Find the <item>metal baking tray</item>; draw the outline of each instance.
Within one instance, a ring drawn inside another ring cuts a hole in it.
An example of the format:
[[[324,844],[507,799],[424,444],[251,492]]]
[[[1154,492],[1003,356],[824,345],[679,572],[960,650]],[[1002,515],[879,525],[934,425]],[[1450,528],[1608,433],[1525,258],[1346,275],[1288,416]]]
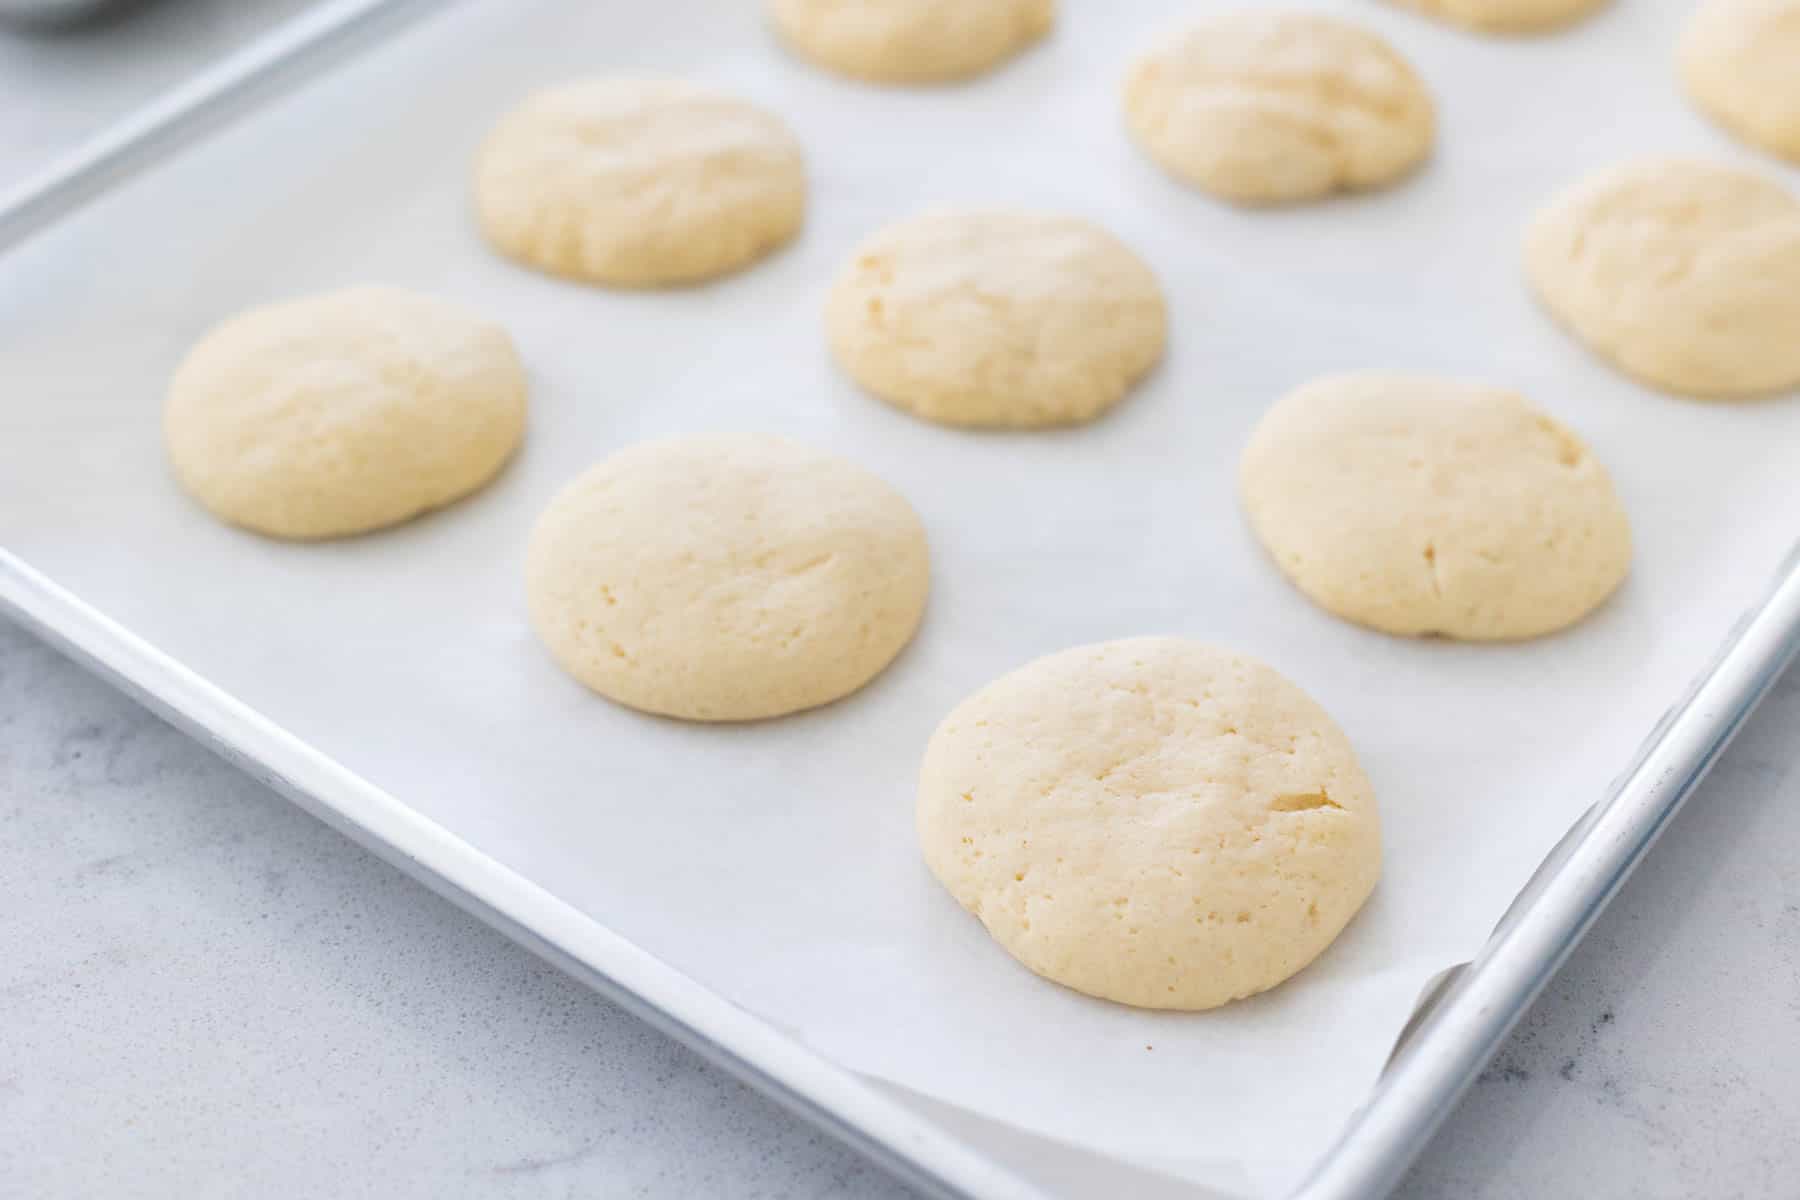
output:
[[[163,575],[153,546],[129,543],[103,524],[104,506],[86,507],[81,486],[121,464],[108,456],[121,445],[134,454],[155,457],[154,424],[140,417],[118,444],[89,445],[53,416],[36,419],[15,391],[0,418],[0,467],[31,457],[55,462],[77,486],[56,500],[54,521],[41,497],[6,508],[8,481],[0,477],[0,604],[15,618],[318,816],[514,938],[933,1194],[991,1197],[1061,1193],[1226,1195],[1234,1190],[1139,1161],[1132,1163],[1031,1133],[845,1067],[796,1031],[759,1016],[737,998],[711,989],[612,929],[587,908],[561,900],[528,874],[502,864],[517,853],[504,832],[504,802],[497,802],[494,822],[465,837],[452,833],[403,794],[391,792],[316,746],[309,730],[264,714],[270,702],[246,703],[244,677],[223,682],[135,627],[133,596],[181,584]],[[1551,806],[1576,819],[1533,876],[1528,864],[1516,876],[1517,896],[1474,957],[1432,976],[1371,1091],[1328,1150],[1295,1168],[1282,1190],[1319,1200],[1377,1195],[1393,1184],[1465,1086],[1704,774],[1800,645],[1800,560],[1790,553],[1769,582],[1767,573],[1793,530],[1758,526],[1754,537],[1725,520],[1781,521],[1800,494],[1771,483],[1704,512],[1714,525],[1692,531],[1680,543],[1694,560],[1696,547],[1728,542],[1729,555],[1673,564],[1652,545],[1625,608],[1658,615],[1656,648],[1617,633],[1629,616],[1613,622],[1616,649],[1658,658],[1655,679],[1693,679],[1687,690],[1671,685],[1655,696],[1632,694],[1634,677],[1622,663],[1613,692],[1591,681],[1583,684],[1621,709],[1613,724],[1595,723],[1595,739],[1609,748],[1618,742],[1616,726],[1632,726],[1631,745],[1653,724],[1633,758],[1627,744],[1612,762],[1624,765],[1608,787],[1603,776]],[[180,205],[130,195],[134,180],[148,179],[227,125],[240,141],[259,130],[268,112],[315,74],[336,74],[414,36],[415,22],[453,10],[499,9],[498,0],[341,0],[322,5],[262,42],[215,67],[98,138],[42,177],[0,201],[0,368],[10,378],[49,379],[33,347],[55,329],[84,321],[84,287],[118,264],[65,261],[56,238],[95,203],[185,245],[204,248],[213,226]],[[1315,215],[1263,214],[1255,232],[1229,214],[1205,218],[1241,230],[1249,243],[1259,237],[1288,236],[1302,242],[1320,236],[1311,221],[1355,221],[1378,241],[1390,223],[1420,220],[1417,204],[1442,202],[1444,189],[1471,205],[1492,186],[1468,160],[1456,161],[1454,137],[1471,119],[1451,81],[1486,70],[1518,70],[1534,53],[1563,64],[1584,53],[1617,71],[1641,70],[1645,40],[1660,37],[1676,18],[1679,6],[1665,5],[1654,18],[1615,15],[1545,43],[1477,42],[1394,13],[1354,11],[1399,39],[1438,84],[1447,115],[1445,158],[1416,193],[1439,189],[1435,198],[1399,192],[1375,201],[1344,201]],[[1703,415],[1700,407],[1649,397],[1588,362],[1546,330],[1543,353],[1562,356],[1543,369],[1569,373],[1584,391],[1607,396],[1576,416],[1577,428],[1598,429],[1616,472],[1633,450],[1634,404],[1655,405],[1655,420],[1669,426],[1662,443],[1641,442],[1635,449],[1648,454],[1704,437],[1707,419],[1724,429],[1720,448],[1684,486],[1727,485],[1732,473],[1767,481],[1780,474],[1762,459],[1759,469],[1733,473],[1730,456],[1754,441],[1793,461],[1792,400]],[[130,327],[116,330],[124,357],[160,362],[194,333],[183,278],[119,279],[129,296],[110,295],[100,307],[135,317]],[[1134,232],[1166,224],[1170,234],[1141,233],[1135,240],[1212,234],[1218,227],[1193,223],[1206,203],[1156,178],[1126,156],[1100,166],[1137,174],[1118,184],[1120,213],[1143,206],[1151,209]],[[1431,654],[1430,648],[1398,648],[1333,623],[1287,595],[1277,579],[1259,580],[1259,607],[1278,609],[1274,618],[1304,632],[1293,635],[1302,647],[1348,644],[1358,647],[1347,663],[1376,664],[1376,686],[1389,660],[1374,656]],[[1129,435],[1132,407],[1168,405],[1174,392],[1196,379],[1192,355],[1183,360],[1183,327],[1177,323],[1174,361],[1151,388],[1105,427],[1125,426],[1127,435],[1108,433],[1108,452],[1123,453],[1143,444]],[[382,152],[382,111],[371,106],[368,127],[324,132],[319,147],[338,139],[342,152],[313,149],[324,172],[353,170],[359,156]],[[1623,152],[1654,149],[1669,138],[1731,154],[1699,124],[1683,128],[1671,107],[1659,129],[1607,130]],[[1044,104],[1044,89],[1072,61],[1074,35],[1058,34],[1061,45],[1041,54],[1049,62],[1014,70],[1013,98]],[[654,36],[625,57],[633,66],[638,52],[655,69],[678,68],[682,62],[683,13],[671,12],[648,26]],[[255,222],[221,223],[227,243],[212,252],[239,265],[233,278],[252,294],[257,286]],[[88,369],[75,353],[56,360],[58,383],[48,402],[92,403],[104,368]],[[930,137],[953,135],[960,118],[932,96],[883,92],[878,100],[908,109]],[[1052,465],[1066,463],[1080,433],[1030,444],[958,441],[954,454],[1039,454]],[[889,414],[870,417],[876,441],[904,442],[903,451],[945,445],[932,439],[960,436],[906,427],[904,418]],[[787,63],[812,100],[850,94],[833,90],[848,87]],[[258,558],[240,546],[228,569],[253,573],[285,570],[278,558]],[[496,86],[470,58],[446,73],[451,85]],[[1464,653],[1440,669],[1479,673],[1501,660]],[[1106,103],[1116,62],[1100,65],[1101,84],[1079,98],[1083,104]],[[149,379],[130,403],[149,413],[160,395],[160,380]],[[565,465],[538,464],[512,472],[559,482]],[[1367,326],[1356,326],[1370,353],[1399,352]],[[355,254],[355,248],[325,237],[317,253],[321,260]],[[1512,660],[1556,672],[1548,652],[1524,650]],[[1496,272],[1513,272],[1506,248],[1487,244],[1473,251],[1498,260]],[[323,183],[318,194],[291,197],[296,208],[331,203]],[[210,200],[222,212],[237,200],[228,180]],[[836,176],[825,182],[826,201],[843,201],[844,180]],[[924,636],[933,637],[933,624],[953,624],[935,605]],[[1028,550],[1042,555],[1049,540],[1033,529]],[[1498,364],[1530,378],[1513,351]],[[1648,514],[1665,522],[1681,505],[1669,503]],[[276,293],[304,289],[285,278],[270,283]],[[1264,298],[1240,278],[1238,283],[1251,306]],[[1269,575],[1267,567],[1246,554],[1243,569]],[[181,311],[171,325],[158,325],[155,313]],[[552,5],[519,5],[515,13],[546,12]],[[180,503],[172,494],[156,494],[146,504]],[[775,50],[759,41],[747,52],[769,57]],[[1530,740],[1523,717],[1507,729]],[[558,289],[563,286],[526,279],[518,286]],[[1685,570],[1705,574],[1705,584],[1683,581]],[[533,23],[522,14],[518,22],[522,42]],[[659,309],[651,316],[675,322],[674,309]],[[1554,70],[1544,77],[1551,92],[1561,85]],[[1351,255],[1348,275],[1369,265]],[[571,304],[578,291],[565,290],[555,302]],[[221,537],[197,515],[193,527]],[[1453,68],[1470,55],[1474,66],[1467,73]],[[1304,668],[1307,660],[1297,652],[1287,667]],[[1313,685],[1304,669],[1290,669],[1304,685]],[[1355,695],[1347,684],[1328,684],[1343,696]],[[620,50],[599,65],[620,66]],[[1323,964],[1307,974],[1329,974],[1335,967]],[[1345,716],[1346,700],[1326,705]],[[303,619],[277,611],[267,620]],[[1424,354],[1426,368],[1447,364]],[[1355,326],[1353,313],[1331,318]],[[980,946],[984,962],[1000,956]],[[1028,177],[1032,163],[1012,164]],[[1692,586],[1692,602],[1683,599],[1682,586]],[[1150,631],[1106,628],[1107,634]],[[104,357],[110,346],[103,341],[94,347]],[[531,50],[514,48],[514,63]],[[509,476],[506,488],[527,486]],[[1534,862],[1553,834],[1530,855]],[[1673,699],[1659,721],[1655,711]]]

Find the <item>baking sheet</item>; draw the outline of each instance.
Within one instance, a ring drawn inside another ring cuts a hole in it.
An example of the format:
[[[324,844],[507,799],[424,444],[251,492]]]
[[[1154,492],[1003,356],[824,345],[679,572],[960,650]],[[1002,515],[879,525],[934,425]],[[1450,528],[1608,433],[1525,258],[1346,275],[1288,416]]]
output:
[[[1547,848],[1603,788],[1760,588],[1795,531],[1800,404],[1702,405],[1652,395],[1589,361],[1532,308],[1518,275],[1517,231],[1538,200],[1589,167],[1638,153],[1695,152],[1751,164],[1794,185],[1796,174],[1736,150],[1682,106],[1668,64],[1683,4],[1619,4],[1579,30],[1544,40],[1479,40],[1370,4],[1321,4],[1377,27],[1414,59],[1441,100],[1440,154],[1423,175],[1393,192],[1302,209],[1242,214],[1180,189],[1139,158],[1119,131],[1116,84],[1129,55],[1168,22],[1221,4],[1069,5],[1054,39],[1000,74],[966,87],[906,92],[845,84],[786,59],[739,2],[604,6],[468,0],[89,210],[0,263],[0,544],[371,781],[576,907],[845,1065],[981,1117],[1245,1194],[1289,1187],[1363,1098],[1426,977],[1473,952]],[[1353,738],[1384,803],[1388,875],[1371,905],[1321,962],[1275,993],[1210,1015],[1141,1014],[1063,992],[1018,969],[927,876],[913,848],[910,794],[919,751],[937,719],[972,688],[1036,655],[1088,640],[1148,632],[1214,637],[1265,657],[1320,698]],[[563,481],[612,449],[643,437],[696,429],[767,429],[841,450],[892,480],[915,502],[933,538],[934,594],[921,637],[871,689],[825,711],[758,726],[700,729],[625,713],[587,695],[548,664],[524,625],[519,566],[530,520]],[[1634,576],[1608,608],[1570,634],[1523,646],[1479,647],[1385,639],[1326,618],[1285,586],[1245,532],[1232,495],[1236,451],[1265,404],[1315,373],[1362,366],[1451,372],[1515,385],[1579,429],[1614,472],[1639,538]],[[277,545],[215,526],[166,479],[157,430],[163,380],[191,340],[236,308],[360,280],[427,288],[476,304],[509,324],[533,371],[532,431],[522,458],[480,498],[391,533],[323,546]],[[1172,302],[1171,356],[1138,395],[1097,426],[1052,434],[970,436],[922,425],[860,395],[829,366],[819,323],[823,294],[844,254],[869,229],[928,205],[960,202],[1061,208],[1103,221],[1153,262]],[[784,112],[809,149],[814,212],[798,244],[746,275],[690,291],[622,296],[542,279],[492,258],[473,234],[466,198],[467,157],[489,120],[527,88],[590,70],[678,72],[733,87]]]

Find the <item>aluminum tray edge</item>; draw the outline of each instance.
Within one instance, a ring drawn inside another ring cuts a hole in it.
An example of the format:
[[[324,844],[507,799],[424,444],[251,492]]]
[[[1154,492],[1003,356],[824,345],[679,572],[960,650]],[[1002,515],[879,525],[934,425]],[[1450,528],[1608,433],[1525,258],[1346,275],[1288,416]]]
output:
[[[1800,545],[1783,562],[1767,595],[1738,620],[1711,663],[1659,721],[1608,795],[1574,825],[1515,900],[1475,959],[1446,982],[1439,978],[1367,1103],[1293,1196],[1295,1200],[1360,1200],[1390,1191],[1474,1078],[1721,755],[1757,705],[1800,651]]]
[[[0,549],[0,610],[212,750],[399,869],[652,1025],[857,1149],[928,1195],[1016,1200],[1044,1200],[1044,1194],[857,1078],[506,868],[354,774],[85,604],[4,549]]]

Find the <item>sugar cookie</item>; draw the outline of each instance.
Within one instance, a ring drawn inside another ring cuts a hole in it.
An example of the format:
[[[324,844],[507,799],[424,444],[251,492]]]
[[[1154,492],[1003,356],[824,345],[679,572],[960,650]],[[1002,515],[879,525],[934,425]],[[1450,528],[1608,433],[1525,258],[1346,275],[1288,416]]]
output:
[[[1552,200],[1530,224],[1524,250],[1527,275],[1546,309],[1594,351],[1643,382],[1684,395],[1706,398],[1737,398],[1771,394],[1800,385],[1800,203],[1777,183],[1731,168],[1684,161],[1650,161],[1598,172]]]
[[[1381,38],[1350,23],[1322,15],[1255,10],[1210,17],[1169,36],[1137,62],[1127,77],[1123,98],[1129,130],[1149,156],[1172,175],[1221,198],[1244,204],[1290,202],[1385,185],[1412,171],[1430,152],[1435,128],[1434,104],[1413,68]]]
[[[171,379],[164,413],[166,446],[178,481],[207,508],[227,522],[280,538],[315,539],[355,534],[401,522],[473,492],[493,478],[521,441],[526,409],[526,377],[512,342],[501,327],[456,304],[399,289],[363,286],[255,308],[215,327],[190,351]]]
[[[1624,579],[1630,559],[1629,525],[1607,473],[1576,436],[1513,392],[1439,377],[1365,372],[1318,378],[1284,397],[1262,418],[1242,456],[1240,475],[1242,500],[1254,532],[1292,582],[1313,601],[1338,616],[1386,632],[1405,635],[1439,634],[1463,640],[1524,639],[1569,626],[1598,606]]]
[[[1166,306],[1154,274],[1131,250],[1101,228],[1076,218],[1018,211],[943,212],[914,218],[880,230],[857,249],[832,290],[827,307],[828,338],[835,357],[852,378],[880,398],[933,422],[956,426],[1023,428],[1088,422],[1117,403],[1162,355],[1166,333]]]
[[[1273,987],[1306,966],[1333,941],[1370,894],[1381,872],[1379,817],[1372,789],[1343,733],[1307,694],[1260,661],[1203,643],[1151,636],[1079,647],[1037,660],[996,680],[958,705],[931,737],[921,770],[917,818],[924,858],[935,875],[1007,951],[1034,972],[1082,992],[1143,1008],[1209,1009]]]
[[[639,444],[611,456],[564,488],[540,517],[527,548],[527,591],[532,624],[558,664],[590,689],[635,709],[694,720],[721,721],[771,717],[828,703],[858,689],[888,665],[910,639],[922,618],[929,576],[925,533],[907,500],[884,482],[843,459],[774,436],[715,433]]]
[[[805,169],[799,145],[781,119],[745,101],[699,86],[671,80],[604,78],[566,84],[537,93],[499,121],[478,152],[475,169],[475,201],[482,231],[507,256],[552,274],[609,285],[635,287],[692,283],[740,269],[790,240],[802,225],[806,201]]]
[[[1679,70],[1688,94],[1698,107],[1731,132],[1764,150],[1800,164],[1800,0],[1705,0],[1693,14],[1679,44]]]
[[[1450,23],[1490,33],[1523,33],[1542,32],[1574,23],[1606,4],[1610,0],[1394,0],[1400,5]]]
[[[773,28],[794,51],[824,67],[850,77],[881,83],[928,83],[962,79],[982,73],[1048,33],[1055,19],[1055,0],[837,0],[770,0],[768,11]]]

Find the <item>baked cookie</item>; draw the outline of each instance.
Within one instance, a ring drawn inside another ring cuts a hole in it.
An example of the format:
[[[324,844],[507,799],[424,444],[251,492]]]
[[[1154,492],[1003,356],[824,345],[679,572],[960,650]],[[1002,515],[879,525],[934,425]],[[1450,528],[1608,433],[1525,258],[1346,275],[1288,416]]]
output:
[[[745,101],[701,86],[672,80],[605,78],[570,83],[539,92],[502,118],[482,144],[475,163],[474,194],[481,229],[494,247],[517,261],[555,275],[607,285],[638,287],[691,283],[736,271],[789,241],[801,227],[807,201],[802,150],[781,118]]]
[[[1446,22],[1489,33],[1528,33],[1541,32],[1572,24],[1607,4],[1610,0],[1394,0],[1403,6]]]
[[[772,26],[793,51],[841,75],[879,83],[930,83],[963,79],[985,72],[1048,33],[1055,20],[1055,0],[770,0],[768,11]]]
[[[1689,397],[1726,399],[1767,395],[1800,386],[1800,202],[1777,183],[1737,169],[1688,161],[1649,161],[1598,172],[1551,200],[1533,219],[1524,242],[1525,270],[1547,311],[1599,355],[1645,383]]]
[[[924,859],[934,874],[1008,952],[1036,973],[1084,993],[1145,1008],[1200,1010],[1261,992],[1292,976],[1327,948],[1371,893],[1381,870],[1379,818],[1373,792],[1346,738],[1323,710],[1296,686],[1253,657],[1178,638],[1146,637],[1079,647],[1037,660],[980,689],[946,717],[930,740],[921,770],[917,818]]]
[[[1458,380],[1375,371],[1322,377],[1285,396],[1262,418],[1243,454],[1240,471],[1241,498],[1255,534],[1290,580],[1322,608],[1358,624],[1401,636],[1437,634],[1464,640],[1511,640],[1543,635],[1575,623],[1598,606],[1622,582],[1630,561],[1630,527],[1607,473],[1577,436],[1512,392]]]
[[[500,326],[456,304],[394,288],[362,286],[252,309],[212,329],[185,357],[170,382],[164,415],[165,441],[176,478],[188,492],[224,521],[279,538],[316,539],[356,534],[401,522],[473,492],[493,478],[517,447],[525,427],[526,375],[510,338]]]
[[[910,640],[922,617],[929,577],[925,532],[908,502],[886,483],[841,458],[773,436],[713,433],[639,444],[614,454],[563,488],[536,523],[527,553],[527,592],[532,625],[557,662],[585,686],[631,708],[693,720],[728,721],[772,717],[828,703],[855,691],[881,671]]]
[[[929,214],[886,227],[859,246],[837,280],[827,304],[827,332],[834,357],[853,379],[883,400],[939,424],[970,427],[1039,427],[1088,422],[1116,404],[1163,354],[1167,309],[1156,277],[1136,254],[1100,227],[1073,217],[1017,211],[972,211]]]
[[[1681,39],[1678,58],[1681,78],[1692,102],[1721,125],[1750,144],[1800,164],[1800,0],[1705,0],[1695,11]]]
[[[1126,125],[1145,152],[1172,176],[1224,199],[1245,205],[1312,200],[1338,191],[1368,189],[1391,183],[1415,169],[1430,154],[1436,116],[1432,99],[1411,65],[1379,37],[1350,23],[1317,14],[1254,10],[1210,17],[1168,36],[1134,65],[1124,87]]]

